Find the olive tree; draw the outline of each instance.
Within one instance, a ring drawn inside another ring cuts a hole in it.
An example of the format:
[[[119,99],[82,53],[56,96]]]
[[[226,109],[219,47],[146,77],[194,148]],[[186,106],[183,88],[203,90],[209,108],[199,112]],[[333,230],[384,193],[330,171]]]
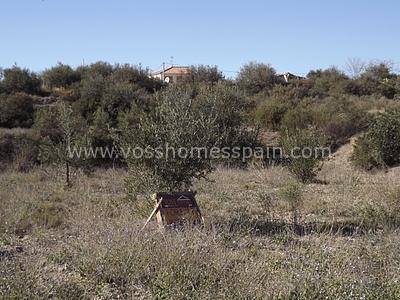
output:
[[[122,137],[120,141],[121,149],[125,154],[130,174],[127,187],[134,197],[139,194],[162,190],[167,191],[188,190],[194,179],[203,178],[213,169],[213,161],[218,157],[218,153],[211,154],[211,151],[217,150],[221,147],[228,144],[228,140],[233,141],[243,134],[240,127],[240,119],[234,120],[236,112],[235,107],[235,95],[239,97],[234,88],[222,85],[200,90],[196,98],[188,90],[178,86],[171,86],[160,92],[155,94],[155,101],[156,105],[153,112],[149,114],[135,115],[133,123],[127,122],[121,122]]]
[[[52,162],[58,165],[65,167],[65,179],[67,187],[71,185],[70,172],[71,167],[79,167],[87,159],[85,150],[89,149],[90,143],[89,137],[90,135],[83,121],[77,116],[69,105],[63,102],[57,104],[57,107],[55,112],[48,111],[47,113],[56,113],[56,125],[59,131],[59,136],[57,140],[53,140],[48,137],[45,138],[40,150],[40,159],[44,162]]]

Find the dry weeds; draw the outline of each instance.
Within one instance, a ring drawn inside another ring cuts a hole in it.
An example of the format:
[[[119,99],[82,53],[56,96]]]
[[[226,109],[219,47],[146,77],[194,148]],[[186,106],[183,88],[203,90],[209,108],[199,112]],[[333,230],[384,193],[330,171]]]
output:
[[[398,233],[400,222],[400,192],[399,187],[400,169],[371,174],[353,170],[347,161],[349,149],[347,144],[322,166],[319,178],[324,183],[304,186],[303,197],[304,203],[300,213],[299,231],[294,231],[291,223],[290,208],[279,196],[279,191],[291,179],[286,170],[278,166],[265,169],[238,170],[218,169],[211,176],[210,181],[197,181],[195,187],[205,220],[204,228],[188,228],[182,231],[159,231],[154,223],[143,232],[139,231],[144,219],[136,214],[134,204],[125,198],[124,183],[125,172],[119,169],[99,170],[90,175],[76,174],[74,185],[71,189],[64,188],[55,170],[35,170],[29,173],[6,172],[0,175],[0,299],[41,299],[45,298],[66,299],[287,299],[400,299],[400,239]]]

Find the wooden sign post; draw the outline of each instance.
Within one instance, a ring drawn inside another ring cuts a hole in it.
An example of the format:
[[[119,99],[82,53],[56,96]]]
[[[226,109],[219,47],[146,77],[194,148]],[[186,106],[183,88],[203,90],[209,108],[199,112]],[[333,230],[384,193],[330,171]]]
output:
[[[152,196],[154,200],[156,205],[143,228],[144,228],[154,215],[156,215],[157,220],[160,226],[177,226],[185,224],[189,224],[193,225],[202,223],[202,218],[200,210],[195,199],[195,192],[179,192],[175,193],[157,193]]]

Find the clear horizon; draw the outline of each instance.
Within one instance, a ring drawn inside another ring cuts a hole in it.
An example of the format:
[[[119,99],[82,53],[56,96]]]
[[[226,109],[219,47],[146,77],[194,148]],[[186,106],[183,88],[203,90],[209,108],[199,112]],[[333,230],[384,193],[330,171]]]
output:
[[[365,61],[376,60],[391,60],[398,71],[400,59],[400,41],[396,38],[400,23],[398,16],[400,3],[396,1],[382,1],[371,3],[359,0],[324,3],[316,0],[300,2],[291,0],[281,3],[266,1],[251,1],[239,4],[226,1],[213,2],[207,1],[192,3],[185,1],[154,1],[150,4],[127,1],[65,1],[37,0],[25,1],[2,1],[0,8],[3,13],[3,42],[0,48],[0,67],[9,67],[15,64],[39,72],[60,62],[76,67],[83,63],[88,64],[100,60],[115,63],[140,64],[153,70],[160,69],[162,62],[170,63],[172,55],[175,65],[217,65],[228,77],[234,77],[242,65],[254,61],[271,64],[278,72],[290,72],[302,75],[313,69],[335,66],[343,69],[348,58],[356,57]]]

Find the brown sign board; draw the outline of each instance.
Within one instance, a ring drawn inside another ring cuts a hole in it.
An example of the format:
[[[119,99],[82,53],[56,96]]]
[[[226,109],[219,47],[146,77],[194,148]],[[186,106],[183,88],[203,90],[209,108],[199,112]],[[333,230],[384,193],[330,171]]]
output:
[[[161,226],[188,224],[198,224],[202,222],[200,210],[195,199],[195,192],[179,192],[175,193],[157,193],[153,195],[153,197],[156,203],[156,214],[157,220]]]

